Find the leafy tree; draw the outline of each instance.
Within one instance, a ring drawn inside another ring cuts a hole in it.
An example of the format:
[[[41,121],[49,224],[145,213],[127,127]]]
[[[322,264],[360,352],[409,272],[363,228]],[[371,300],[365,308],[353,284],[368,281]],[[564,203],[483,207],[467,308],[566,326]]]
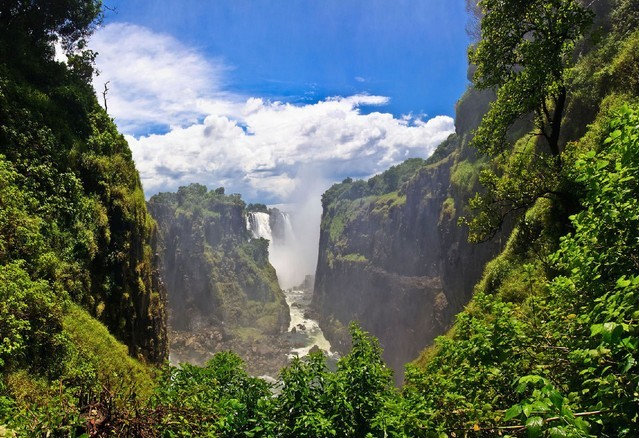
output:
[[[331,395],[331,381],[333,377],[327,370],[324,356],[320,351],[302,359],[294,358],[291,364],[280,372],[281,390],[275,402],[275,436],[292,437],[336,436],[337,432],[334,425],[335,405]]]
[[[470,62],[477,66],[474,76],[474,83],[479,88],[497,88],[497,97],[475,134],[474,145],[483,152],[495,155],[504,151],[508,129],[522,116],[533,112],[539,133],[546,140],[552,156],[558,157],[561,153],[560,132],[568,92],[566,86],[566,68],[572,64],[574,43],[585,33],[591,21],[591,13],[574,0],[482,0],[478,3],[484,16],[481,20],[481,41],[469,51]]]
[[[218,352],[203,368],[184,363],[179,367],[169,367],[163,376],[150,410],[148,414],[158,429],[165,436],[218,436],[223,437],[250,436],[251,431],[258,427],[255,419],[259,417],[258,410],[264,405],[264,399],[270,395],[269,386],[264,380],[249,376],[244,369],[244,364],[236,354],[229,352]]]
[[[377,339],[368,334],[355,324],[351,324],[349,328],[353,345],[351,352],[337,363],[336,384],[336,395],[333,399],[333,403],[339,405],[342,397],[342,406],[337,411],[339,428],[344,431],[346,436],[359,436],[363,437],[370,433],[376,435],[379,430],[375,430],[372,420],[379,414],[387,400],[392,397],[392,372],[385,364],[381,356],[382,350]]]
[[[83,48],[87,38],[93,31],[102,9],[102,0],[58,0],[54,1],[40,0],[1,0],[0,5],[0,27],[3,36],[21,37],[26,36],[35,44],[49,44],[53,39],[60,38],[63,46],[68,52],[72,52],[75,48]]]
[[[392,372],[384,363],[381,357],[382,351],[377,340],[354,323],[349,326],[353,347],[350,353],[339,360],[335,373],[328,372],[324,356],[320,353],[313,354],[306,358],[293,360],[292,364],[281,372],[282,389],[275,402],[276,421],[275,436],[296,437],[326,437],[330,436],[345,437],[383,436],[386,425],[383,409],[385,404],[393,400],[396,394],[392,387]]]
[[[469,200],[469,206],[476,214],[469,220],[463,219],[469,226],[469,242],[481,242],[494,237],[497,232],[503,228],[507,220],[514,215],[521,214],[533,205],[539,199],[544,197],[555,199],[565,196],[560,191],[562,181],[560,172],[554,172],[554,159],[547,155],[536,151],[536,145],[525,137],[514,146],[513,154],[493,159],[493,169],[483,169],[479,175],[479,181],[485,191],[477,194]],[[494,170],[495,166],[500,170],[499,174]]]
[[[574,177],[585,186],[584,209],[572,218],[575,231],[565,237],[556,256],[557,266],[566,274],[555,279],[551,285],[551,296],[556,307],[554,315],[555,329],[566,331],[565,315],[576,315],[567,337],[571,360],[578,374],[570,384],[582,390],[584,408],[590,411],[603,411],[600,436],[633,436],[639,428],[639,400],[636,389],[639,384],[639,366],[636,359],[639,346],[639,217],[639,202],[637,195],[639,188],[639,108],[624,106],[612,117],[601,153],[591,151],[584,154],[576,161],[572,170]]]
[[[575,44],[585,33],[592,22],[592,12],[575,0],[530,1],[514,0],[480,0],[478,4],[481,15],[481,40],[469,49],[469,60],[475,65],[474,82],[478,89],[496,89],[496,97],[474,134],[472,143],[479,151],[492,157],[491,167],[481,172],[480,181],[485,190],[470,201],[470,208],[476,213],[471,220],[462,219],[470,228],[469,238],[473,243],[490,239],[501,229],[508,217],[525,211],[538,199],[544,197],[559,199],[570,209],[573,202],[570,191],[563,186],[561,167],[563,140],[560,136],[569,93],[568,72],[574,63]],[[533,114],[535,128],[531,135],[523,137],[514,145],[510,145],[511,137],[522,137],[513,131],[526,129],[526,123],[518,123]]]
[[[47,282],[42,280],[36,281],[31,280],[28,274],[22,267],[20,262],[14,262],[0,266],[0,370],[6,367],[27,366],[38,372],[45,371],[51,367],[49,361],[55,362],[64,351],[64,338],[62,334],[62,299],[53,292]]]

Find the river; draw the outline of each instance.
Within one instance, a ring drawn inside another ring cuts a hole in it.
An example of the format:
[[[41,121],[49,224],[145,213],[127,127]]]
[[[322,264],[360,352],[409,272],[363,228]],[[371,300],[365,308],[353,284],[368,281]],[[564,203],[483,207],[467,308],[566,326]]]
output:
[[[305,281],[304,287],[296,287],[283,289],[290,313],[289,337],[293,346],[288,357],[305,356],[315,347],[325,352],[329,358],[337,358],[336,354],[331,352],[331,345],[324,335],[317,321],[310,317],[310,308],[312,297],[312,282]],[[247,228],[252,234],[254,238],[263,238],[269,240],[269,259],[276,271],[281,284],[283,274],[295,263],[296,237],[288,214],[277,210],[272,210],[268,213],[262,212],[250,212],[247,216]],[[273,233],[273,223],[279,232]]]
[[[307,355],[310,351],[315,346],[332,356],[330,343],[325,337],[317,321],[309,317],[310,304],[312,297],[312,292],[307,290],[299,289],[289,289],[284,291],[287,303],[289,307],[291,319],[289,327],[289,331],[293,346],[291,350],[290,357]]]

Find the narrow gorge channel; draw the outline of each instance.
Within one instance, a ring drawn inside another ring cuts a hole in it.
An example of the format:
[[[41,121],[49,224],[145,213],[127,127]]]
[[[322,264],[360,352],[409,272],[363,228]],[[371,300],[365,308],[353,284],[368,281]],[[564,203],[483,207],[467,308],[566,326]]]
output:
[[[249,212],[247,216],[247,227],[254,239],[262,238],[269,241],[269,261],[276,270],[290,313],[290,322],[288,330],[288,336],[291,342],[290,358],[297,356],[302,357],[318,349],[323,351],[331,358],[335,359],[337,354],[331,351],[331,345],[324,335],[317,320],[312,317],[310,310],[313,293],[313,276],[306,273],[297,273],[298,278],[304,275],[304,281],[297,285],[291,287],[283,281],[280,276],[281,272],[289,267],[289,260],[295,257],[295,244],[296,238],[289,214],[273,208],[269,213],[263,212]]]

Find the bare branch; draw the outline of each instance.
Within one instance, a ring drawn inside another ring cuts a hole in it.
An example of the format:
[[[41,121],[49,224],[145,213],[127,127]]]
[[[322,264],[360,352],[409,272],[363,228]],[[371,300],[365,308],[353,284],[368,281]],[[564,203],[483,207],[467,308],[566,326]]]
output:
[[[104,83],[104,89],[102,93],[103,97],[104,106],[105,112],[109,113],[108,112],[107,99],[107,94],[109,90],[108,85],[111,82],[109,81],[108,81]]]

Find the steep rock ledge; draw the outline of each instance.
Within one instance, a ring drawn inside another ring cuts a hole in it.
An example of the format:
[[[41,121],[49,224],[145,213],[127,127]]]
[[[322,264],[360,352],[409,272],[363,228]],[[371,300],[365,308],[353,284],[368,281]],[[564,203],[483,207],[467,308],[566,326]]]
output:
[[[467,145],[468,134],[476,125],[476,111],[484,112],[491,95],[470,90],[458,105],[458,132],[443,143],[430,160],[411,159],[365,182],[348,179],[328,190],[322,198],[323,210],[313,306],[324,332],[335,348],[344,352],[348,350],[347,324],[354,319],[379,339],[384,349],[384,358],[395,371],[397,382],[402,381],[404,364],[412,359],[450,326],[454,317],[470,299],[474,285],[480,277],[485,263],[497,254],[501,240],[475,245],[467,243],[467,229],[457,226],[458,218],[463,215],[468,198],[477,186],[477,176],[483,163]]]
[[[172,362],[204,363],[215,352],[232,348],[247,360],[263,350],[257,347],[266,343],[275,347],[265,352],[279,365],[265,366],[255,372],[275,370],[286,360],[287,344],[274,340],[288,329],[290,317],[283,293],[279,287],[275,271],[268,261],[268,240],[252,239],[246,227],[245,205],[238,195],[224,195],[223,190],[209,191],[204,186],[193,184],[179,189],[177,193],[163,193],[153,196],[148,203],[149,210],[158,224],[160,240],[160,261],[168,292],[169,336]]]

